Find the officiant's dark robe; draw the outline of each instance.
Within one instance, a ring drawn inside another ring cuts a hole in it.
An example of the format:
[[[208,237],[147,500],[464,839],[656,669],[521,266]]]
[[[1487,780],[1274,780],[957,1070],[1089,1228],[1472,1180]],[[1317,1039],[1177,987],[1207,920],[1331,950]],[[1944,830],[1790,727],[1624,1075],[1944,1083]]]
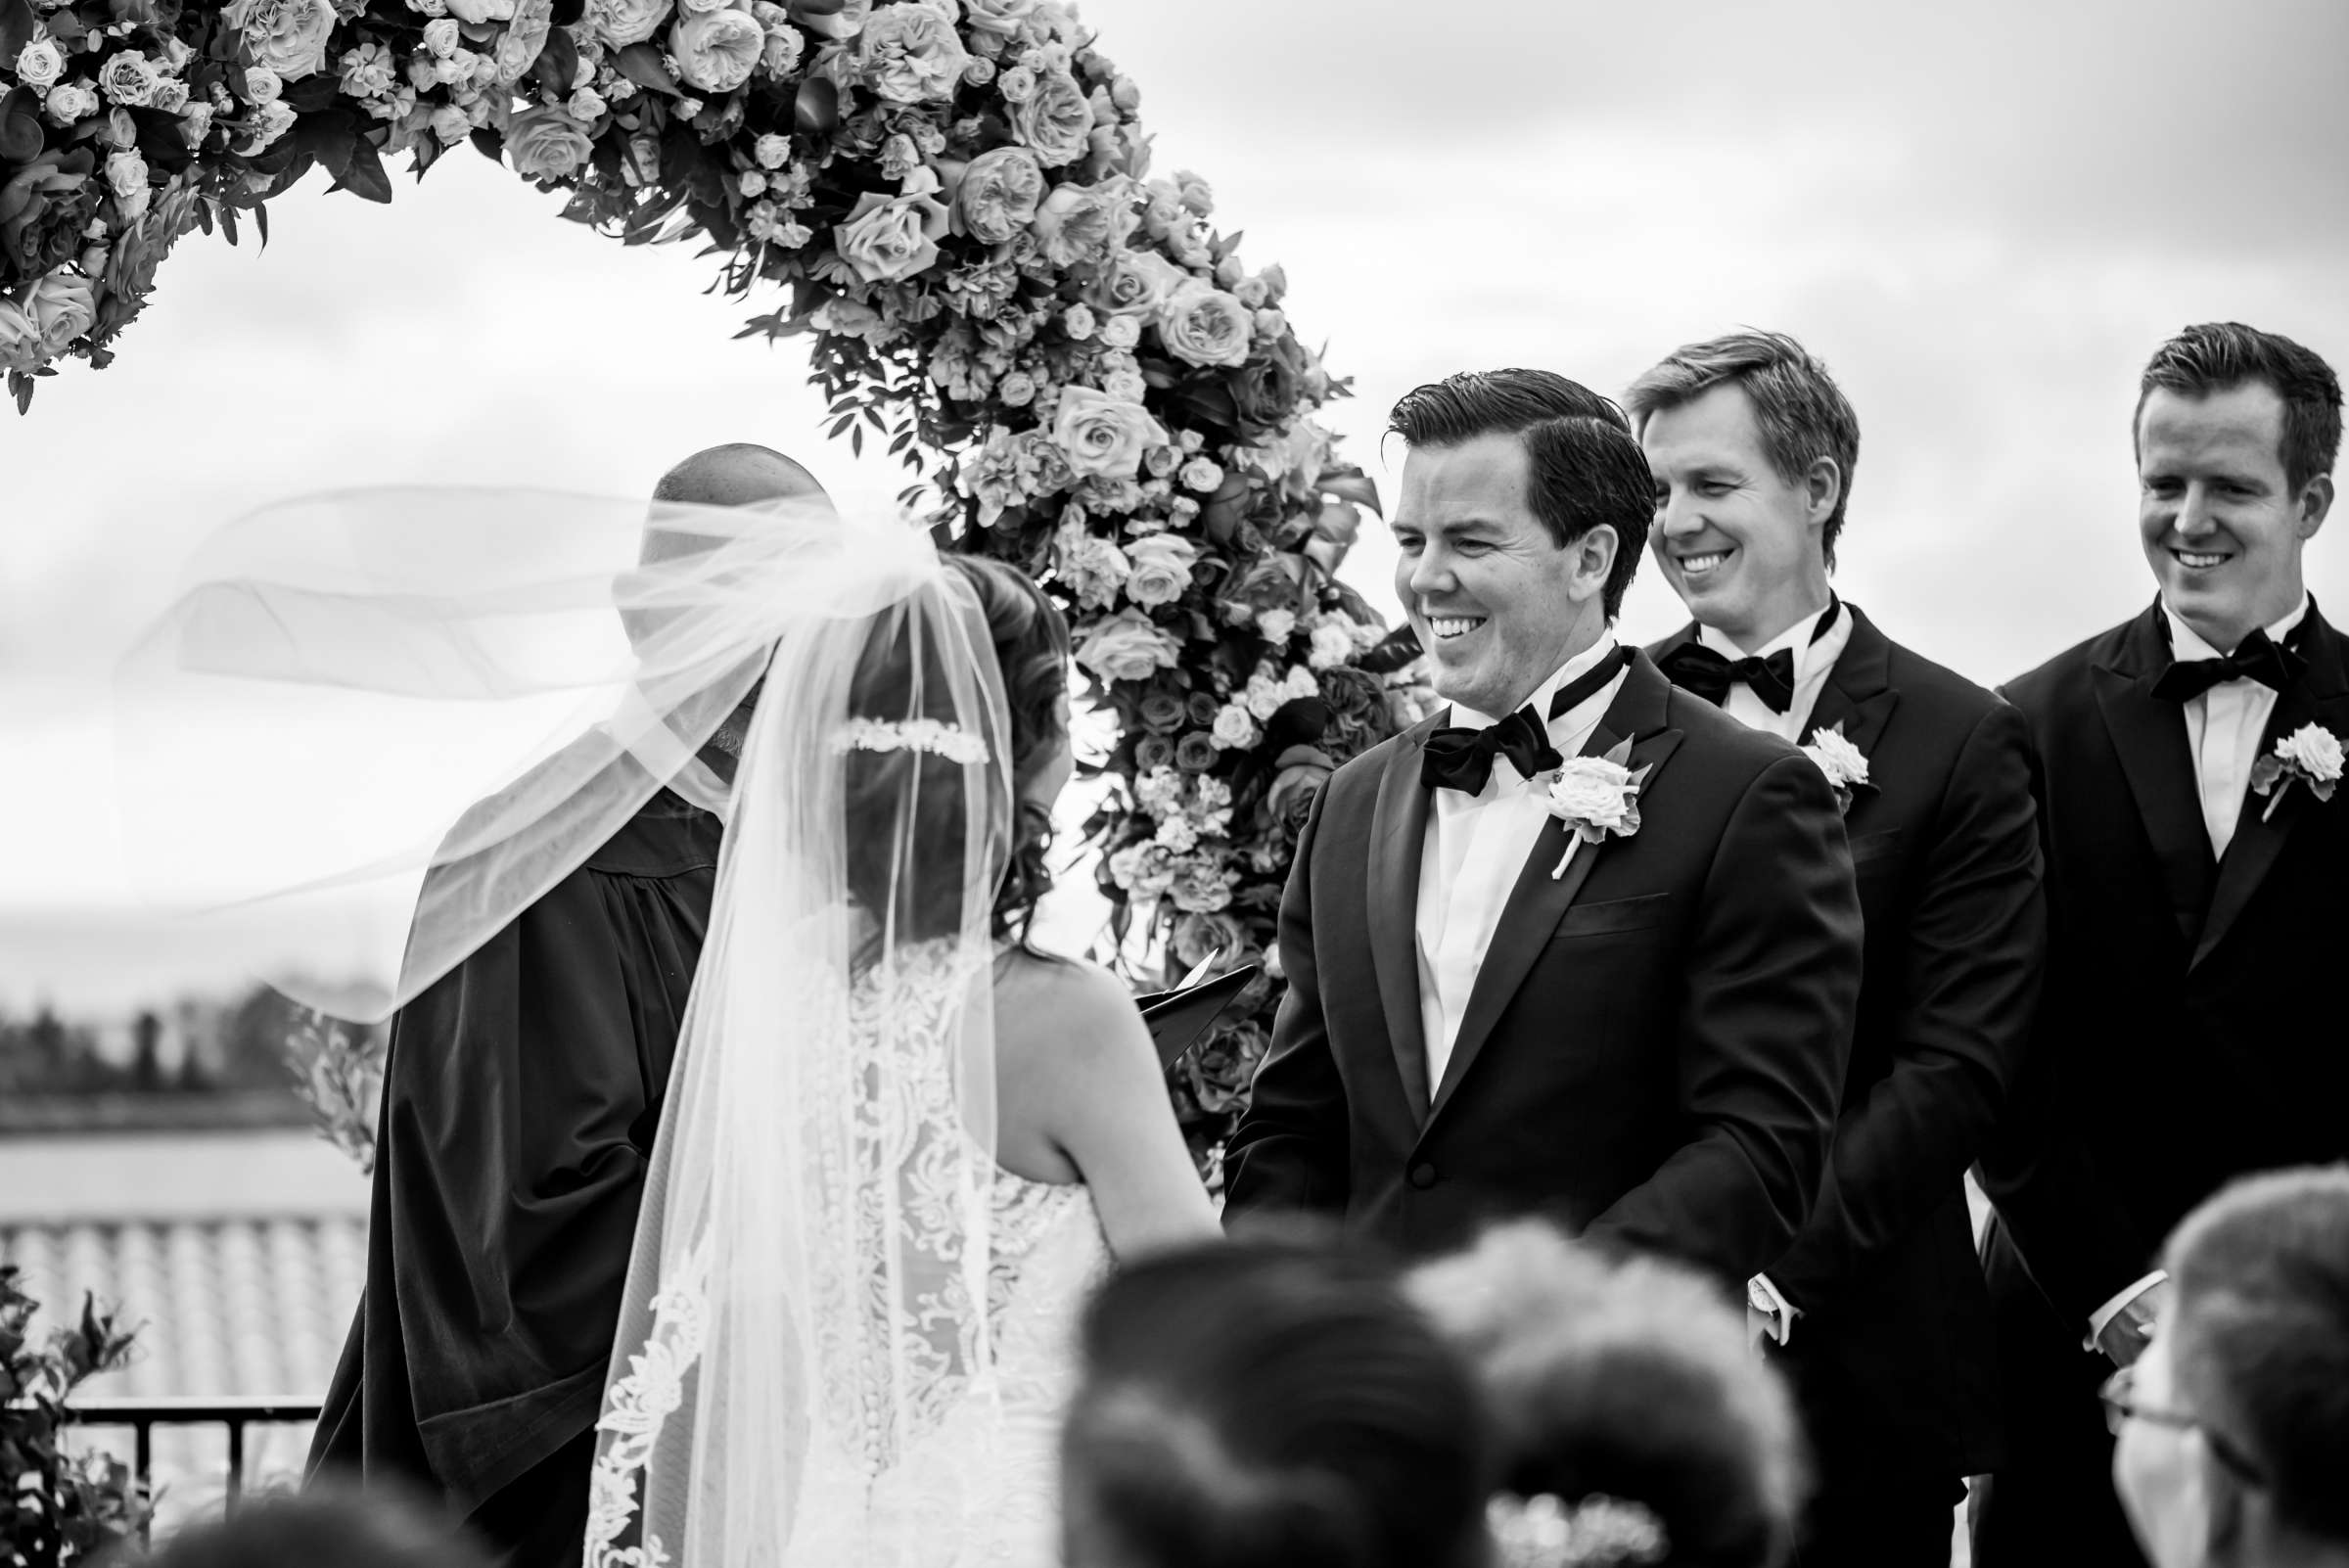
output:
[[[1293,1209],[1341,1217],[1350,1229],[1407,1254],[1453,1249],[1493,1220],[1541,1214],[1577,1234],[1687,1259],[1732,1289],[1782,1255],[1813,1208],[1826,1161],[1862,977],[1862,918],[1843,828],[1823,772],[1781,739],[1749,730],[1705,701],[1674,689],[1644,655],[1636,653],[1585,753],[1597,756],[1627,739],[1632,769],[1647,768],[1636,834],[1578,852],[1563,878],[1550,875],[1566,847],[1563,823],[1544,822],[1485,954],[1442,1083],[1431,1089],[1420,1017],[1415,919],[1430,795],[1420,761],[1440,715],[1346,764],[1324,786],[1303,830],[1280,910],[1279,945],[1288,986],[1249,1109],[1227,1145],[1227,1219]]]
[[[644,1179],[671,1060],[709,919],[720,840],[719,820],[664,791],[591,857],[465,962],[413,1000],[394,1019],[384,1086],[363,1295],[313,1441],[312,1469],[355,1469],[367,1483],[398,1483],[441,1498],[521,1568],[580,1560],[593,1439]]]
[[[1856,789],[1845,819],[1865,917],[1866,961],[1836,1139],[1818,1207],[1795,1242],[1766,1272],[1801,1314],[1776,1361],[1794,1381],[1819,1475],[1803,1563],[1946,1560],[1958,1479],[1992,1468],[2000,1441],[1991,1303],[1977,1261],[1962,1178],[1996,1127],[2026,1051],[2047,930],[2027,735],[2021,715],[1995,695],[1900,645],[1847,601],[1852,625],[1805,724],[1804,741],[1834,728],[1866,758],[1871,781]],[[1658,655],[1697,636],[1693,625],[1655,648]]]
[[[2349,938],[2349,788],[2321,803],[2296,783],[2268,818],[2269,800],[2249,791],[2224,859],[2213,856],[2181,707],[2151,694],[2171,657],[2158,606],[2062,654],[2004,688],[2031,727],[2036,749],[2051,924],[2045,992],[2012,1120],[1982,1171],[2000,1217],[1985,1245],[2011,1429],[2008,1456],[1978,1514],[1975,1560],[1985,1568],[2139,1562],[2107,1482],[2111,1445],[2095,1393],[2111,1361],[2081,1347],[2093,1312],[2152,1269],[2168,1230],[2231,1177],[2268,1168],[2349,1159],[2349,1054],[2331,999]],[[2349,666],[2342,637],[2311,606],[2301,647],[2307,669],[2279,695],[2259,751],[2312,721],[2349,738]]]

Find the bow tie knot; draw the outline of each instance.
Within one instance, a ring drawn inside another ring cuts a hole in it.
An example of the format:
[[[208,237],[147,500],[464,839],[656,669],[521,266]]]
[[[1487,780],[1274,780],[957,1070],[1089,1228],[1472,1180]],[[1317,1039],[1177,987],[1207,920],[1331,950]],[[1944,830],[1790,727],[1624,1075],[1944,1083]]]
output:
[[[1439,729],[1425,741],[1421,778],[1425,787],[1457,789],[1471,795],[1480,795],[1489,782],[1495,758],[1505,756],[1523,778],[1560,767],[1564,759],[1550,742],[1545,728],[1529,704],[1480,731],[1459,726]]]
[[[2290,646],[2273,640],[2263,628],[2255,628],[2231,654],[2216,658],[2173,661],[2154,683],[2153,697],[2182,704],[2204,694],[2219,685],[2237,680],[2253,680],[2280,692],[2296,680],[2306,668],[2304,659]]]
[[[1779,649],[1765,657],[1746,656],[1734,660],[1700,642],[1691,639],[1671,649],[1658,661],[1662,671],[1674,684],[1719,706],[1725,702],[1732,685],[1744,683],[1771,712],[1783,715],[1791,708],[1794,692],[1794,657],[1791,650]]]

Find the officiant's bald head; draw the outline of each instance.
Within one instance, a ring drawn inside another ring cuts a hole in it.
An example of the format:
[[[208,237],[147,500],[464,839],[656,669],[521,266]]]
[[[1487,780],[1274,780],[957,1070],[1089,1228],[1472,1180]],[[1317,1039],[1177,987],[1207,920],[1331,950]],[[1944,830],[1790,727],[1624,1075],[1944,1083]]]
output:
[[[824,488],[811,472],[792,457],[757,444],[738,442],[713,446],[687,457],[664,475],[655,487],[654,500],[716,506],[736,506],[778,499],[826,495]]]

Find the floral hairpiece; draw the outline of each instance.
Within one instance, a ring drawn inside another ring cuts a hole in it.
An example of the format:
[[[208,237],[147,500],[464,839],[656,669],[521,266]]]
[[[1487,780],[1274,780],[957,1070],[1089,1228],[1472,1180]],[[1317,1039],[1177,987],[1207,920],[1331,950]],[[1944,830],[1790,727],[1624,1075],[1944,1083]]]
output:
[[[1646,1505],[1600,1495],[1589,1496],[1570,1506],[1555,1495],[1543,1494],[1528,1499],[1505,1495],[1495,1497],[1488,1505],[1488,1524],[1501,1568],[1628,1568],[1663,1562],[1669,1553],[1669,1542],[1660,1520]]]
[[[846,722],[832,737],[832,750],[837,755],[858,750],[880,753],[913,751],[930,753],[966,765],[986,763],[990,755],[986,742],[954,723],[925,718],[894,722],[858,716]]]

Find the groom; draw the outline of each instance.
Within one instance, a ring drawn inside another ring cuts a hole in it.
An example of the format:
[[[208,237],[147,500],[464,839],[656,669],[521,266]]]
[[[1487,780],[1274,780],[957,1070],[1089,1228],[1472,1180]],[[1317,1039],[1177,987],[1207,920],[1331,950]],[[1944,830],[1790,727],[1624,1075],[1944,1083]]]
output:
[[[1672,685],[1609,628],[1643,548],[1652,509],[1650,472],[1619,410],[1579,385],[1543,371],[1462,373],[1405,395],[1390,421],[1408,447],[1397,516],[1397,587],[1449,709],[1351,762],[1327,781],[1303,829],[1279,916],[1279,955],[1289,984],[1248,1111],[1228,1145],[1228,1215],[1317,1210],[1407,1254],[1451,1249],[1499,1216],[1543,1213],[1574,1233],[1691,1260],[1736,1290],[1782,1253],[1810,1213],[1824,1166],[1849,1046],[1863,957],[1860,907],[1836,805],[1824,773],[1779,738],[1756,733]],[[1552,814],[1543,780],[1567,762],[1559,797],[1587,833]]]

